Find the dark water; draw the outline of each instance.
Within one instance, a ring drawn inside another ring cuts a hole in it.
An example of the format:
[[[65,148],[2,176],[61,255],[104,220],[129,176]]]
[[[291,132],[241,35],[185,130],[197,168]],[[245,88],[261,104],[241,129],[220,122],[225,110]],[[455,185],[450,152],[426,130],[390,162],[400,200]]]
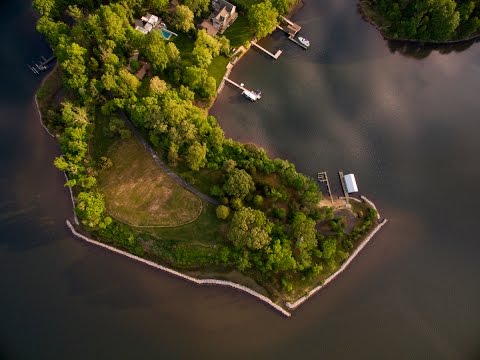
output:
[[[0,195],[0,359],[174,358],[475,359],[480,357],[480,276],[476,185],[480,182],[479,143],[480,44],[461,52],[443,55],[436,51],[421,60],[391,52],[380,36],[357,15],[354,1],[307,2],[296,18],[313,44],[307,53],[277,34],[264,42],[267,47],[285,49],[282,56],[276,63],[253,51],[237,67],[231,77],[264,91],[264,98],[256,104],[247,103],[232,89],[225,90],[213,110],[230,136],[262,145],[273,154],[289,158],[302,170],[312,175],[320,169],[329,171],[332,180],[339,169],[354,171],[361,191],[374,200],[390,222],[340,279],[294,314],[293,319],[286,320],[262,304],[233,290],[213,288],[201,289],[115,255],[79,242],[71,237],[63,223],[71,211],[62,176],[50,165],[58,147],[41,129],[32,101],[38,82],[24,64],[48,51],[35,30],[28,0],[0,4],[1,75],[0,92]]]

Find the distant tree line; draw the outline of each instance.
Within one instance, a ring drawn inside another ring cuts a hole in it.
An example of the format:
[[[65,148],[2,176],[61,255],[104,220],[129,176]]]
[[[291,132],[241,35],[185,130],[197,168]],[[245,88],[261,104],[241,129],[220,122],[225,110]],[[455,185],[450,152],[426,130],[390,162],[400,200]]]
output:
[[[453,40],[467,38],[480,32],[480,0],[372,0],[361,4],[369,10],[373,11],[372,19],[377,22],[386,34],[392,38],[426,40],[441,41]]]

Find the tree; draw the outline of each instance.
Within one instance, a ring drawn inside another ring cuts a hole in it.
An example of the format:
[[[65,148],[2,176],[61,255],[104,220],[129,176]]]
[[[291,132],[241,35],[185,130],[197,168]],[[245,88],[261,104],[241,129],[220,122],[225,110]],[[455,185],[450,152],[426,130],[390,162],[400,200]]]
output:
[[[45,36],[50,44],[55,47],[59,42],[61,37],[66,35],[68,32],[68,27],[65,23],[61,22],[56,22],[52,20],[47,16],[42,16],[38,21],[36,26],[37,30]]]
[[[150,79],[149,88],[150,93],[155,96],[159,96],[163,94],[167,89],[167,83],[163,80],[156,76],[155,76]]]
[[[255,31],[256,37],[259,39],[264,37],[268,35],[273,32],[278,24],[278,11],[273,6],[270,0],[265,0],[264,2],[254,5],[250,9],[248,13],[248,19],[250,24]]]
[[[328,260],[329,259],[333,258],[336,252],[336,240],[333,238],[328,238],[323,241],[322,246],[323,258]]]
[[[167,51],[163,37],[159,31],[151,31],[145,38],[145,44],[144,42],[143,52],[146,58],[149,62],[154,70],[155,71],[163,71],[167,66],[170,60]]]
[[[192,57],[193,56],[197,65],[202,68],[207,68],[211,63],[213,59],[211,51],[206,47],[200,46],[201,47],[197,46],[193,49],[192,53]]]
[[[68,43],[67,38],[62,38],[57,48],[56,54],[61,67],[64,71],[66,79],[66,85],[70,88],[78,91],[85,88],[88,81],[87,70],[85,64],[85,57],[87,53],[87,50],[76,43]]]
[[[210,0],[185,0],[184,2],[187,7],[198,17],[202,15],[203,13],[207,12],[209,8]]]
[[[77,205],[76,207],[77,213],[82,220],[83,224],[91,228],[100,227],[104,227],[111,223],[111,219],[107,217],[103,220],[102,216],[105,209],[105,205],[103,197],[101,194],[93,192],[80,192],[77,197]]]
[[[49,16],[51,12],[55,10],[56,0],[33,0],[33,7],[39,12],[41,16]]]
[[[195,142],[191,145],[190,145],[187,151],[186,161],[187,161],[189,167],[193,170],[198,170],[204,166],[206,162],[206,156],[207,150],[205,145],[197,142]]]
[[[184,5],[178,5],[175,10],[173,17],[173,24],[176,29],[185,32],[187,32],[194,29],[194,15],[192,11],[188,7]]]
[[[226,182],[223,187],[224,190],[228,195],[242,199],[247,195],[254,190],[255,186],[252,178],[245,170],[241,169],[233,169],[229,174]]]
[[[285,14],[289,11],[293,4],[295,0],[272,0],[272,2],[273,6],[277,9],[279,13],[284,14]]]
[[[268,253],[267,257],[266,268],[271,269],[276,273],[282,271],[294,270],[297,264],[293,256],[291,246],[288,241],[282,241],[277,239],[270,244]]]
[[[155,12],[157,12],[157,13],[165,11],[168,7],[169,3],[169,0],[148,0],[149,7]]]
[[[217,205],[216,212],[217,218],[224,220],[227,219],[230,213],[230,209],[228,207],[223,205],[219,205],[218,207]]]
[[[238,248],[262,249],[263,248],[270,243],[271,239],[270,234],[272,229],[272,225],[266,218],[265,214],[261,211],[245,207],[234,213],[228,235],[228,239]]]

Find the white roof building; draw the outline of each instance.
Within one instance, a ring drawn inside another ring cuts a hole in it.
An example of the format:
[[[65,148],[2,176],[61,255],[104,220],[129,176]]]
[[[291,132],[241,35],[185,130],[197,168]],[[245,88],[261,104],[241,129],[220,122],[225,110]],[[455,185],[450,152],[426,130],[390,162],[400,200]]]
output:
[[[348,193],[351,193],[358,192],[358,189],[354,174],[348,174],[344,176],[344,177],[346,188]]]

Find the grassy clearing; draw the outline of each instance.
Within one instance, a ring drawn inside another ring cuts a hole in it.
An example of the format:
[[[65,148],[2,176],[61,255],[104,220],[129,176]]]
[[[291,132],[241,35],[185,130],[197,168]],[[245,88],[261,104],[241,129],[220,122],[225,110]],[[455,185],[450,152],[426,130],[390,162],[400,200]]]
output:
[[[240,15],[230,27],[225,31],[223,35],[229,39],[231,46],[236,48],[243,45],[254,37],[254,32],[251,28],[248,21],[247,17],[244,15]]]
[[[221,55],[213,59],[212,63],[210,65],[207,70],[210,76],[214,77],[216,81],[217,89],[220,84],[226,72],[226,67],[230,60],[226,57]]]
[[[99,185],[101,192],[105,195],[106,205],[110,214],[121,221],[134,226],[175,226],[192,221],[199,215],[203,204],[200,199],[177,184],[158,168],[154,161],[140,144],[134,138],[118,141],[110,150],[108,154],[113,163],[113,167],[101,171],[99,175]]]
[[[251,6],[259,3],[263,1],[261,0],[233,0],[232,2],[240,8],[240,9],[244,11],[250,8]]]

